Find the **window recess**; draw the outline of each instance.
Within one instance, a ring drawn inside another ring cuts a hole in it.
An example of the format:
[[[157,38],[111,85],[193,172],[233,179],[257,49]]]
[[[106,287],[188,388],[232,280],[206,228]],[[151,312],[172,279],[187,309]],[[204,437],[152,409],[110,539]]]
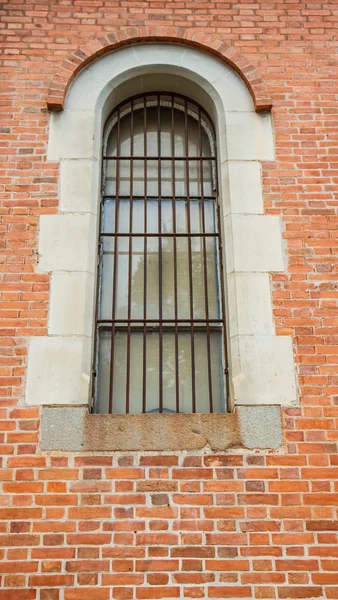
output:
[[[98,277],[95,325],[95,351],[93,377],[94,410],[98,413],[209,413],[226,411],[228,392],[222,259],[215,134],[212,122],[201,106],[178,94],[162,93],[146,93],[132,98],[115,108],[105,127],[102,163],[102,190],[98,252]]]

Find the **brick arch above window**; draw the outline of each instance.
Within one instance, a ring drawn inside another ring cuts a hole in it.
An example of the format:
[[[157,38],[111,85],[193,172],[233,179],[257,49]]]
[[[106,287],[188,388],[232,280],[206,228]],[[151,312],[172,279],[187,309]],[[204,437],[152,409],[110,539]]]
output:
[[[47,106],[50,111],[63,111],[66,96],[70,85],[79,72],[98,58],[106,54],[125,46],[155,42],[177,43],[196,48],[215,56],[233,69],[242,79],[250,92],[256,112],[264,112],[272,109],[272,101],[266,89],[266,85],[256,69],[247,58],[220,38],[211,34],[205,34],[194,28],[166,27],[148,26],[146,27],[132,27],[116,30],[108,34],[95,39],[83,46],[76,49],[60,66],[51,83],[47,99]]]

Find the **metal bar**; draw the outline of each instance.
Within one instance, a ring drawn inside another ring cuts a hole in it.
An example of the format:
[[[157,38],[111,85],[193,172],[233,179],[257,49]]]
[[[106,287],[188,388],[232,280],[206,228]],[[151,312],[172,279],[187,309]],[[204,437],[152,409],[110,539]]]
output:
[[[196,324],[201,323],[218,323],[223,324],[223,318],[217,319],[208,319],[210,320],[202,319],[191,319],[189,318],[177,319],[162,319],[161,323],[192,323]],[[106,323],[124,323],[128,322],[128,318],[123,319],[116,319],[112,320],[106,319],[100,319],[96,322],[99,324]],[[130,322],[141,323],[147,322],[148,323],[158,323],[160,319],[149,319],[130,319]]]
[[[116,306],[117,279],[118,247],[118,238],[116,235],[114,242],[114,260],[113,273],[112,292],[113,296],[112,301],[112,320],[114,322]],[[109,413],[112,413],[113,403],[113,390],[114,368],[114,355],[115,333],[114,323],[112,327],[111,350],[110,377],[109,390]],[[116,186],[115,209],[115,234],[118,230],[118,203],[119,181],[119,162],[117,162],[116,171]],[[118,109],[117,122],[117,154],[120,154],[120,109]]]
[[[127,232],[123,233],[107,233],[103,232],[99,235],[102,237],[131,237],[147,237],[184,237],[188,238],[197,237],[203,238],[204,237],[219,237],[219,233],[215,232],[197,233],[189,233],[191,234],[185,233],[145,233],[147,234],[139,233],[133,233],[131,234]]]
[[[211,414],[213,410],[212,381],[211,360],[210,333],[209,324],[207,324],[207,364],[208,376],[209,398],[209,408]],[[205,235],[202,240],[203,248],[204,281],[205,303],[205,310],[206,320],[209,321],[209,310],[208,287],[207,261],[206,244]],[[203,163],[199,163],[200,177],[200,185],[202,217],[202,233],[205,234],[205,213],[204,190],[204,184]],[[201,156],[203,151],[201,121],[201,111],[199,108],[199,118],[198,122],[199,126],[199,149]]]
[[[176,413],[179,413],[180,408],[179,403],[179,359],[178,336],[178,303],[177,280],[177,254],[176,209],[176,204],[175,165],[175,161],[174,157],[175,153],[175,118],[174,95],[171,96],[171,142],[172,164],[172,200],[173,222],[173,236],[174,281],[174,304],[175,326],[175,378],[176,400]]]
[[[162,325],[163,331],[168,332],[175,332],[175,324],[170,326],[168,325]],[[122,331],[124,332],[128,330],[128,325],[116,325],[115,330],[116,332]],[[143,325],[135,325],[131,327],[133,332],[143,332]],[[188,325],[184,326],[183,324],[179,329],[180,332],[186,332],[190,333],[192,328]],[[155,326],[151,326],[147,329],[152,333],[159,332],[159,325]],[[215,332],[222,333],[221,327],[211,326],[210,330]],[[105,326],[101,328],[100,327],[100,331],[111,331],[111,327]],[[196,331],[204,333],[206,332],[206,328],[199,327]]]
[[[188,156],[190,155],[182,156],[177,156],[173,155],[169,156],[165,155],[166,156],[148,156],[136,155],[132,157],[128,156],[103,156],[103,160],[111,161],[138,160],[153,160],[168,161],[172,160],[177,161],[192,161],[190,160],[197,161],[214,161],[217,159],[211,156],[207,157],[199,156]]]
[[[189,236],[188,241],[189,285],[190,301],[191,334],[191,366],[192,388],[192,412],[196,413],[196,400],[195,377],[195,358],[194,335],[193,310],[193,289],[192,266],[192,255],[191,232],[191,218],[190,195],[189,164],[187,160],[185,164],[186,180],[187,206],[187,227]],[[186,157],[189,153],[188,126],[188,114],[187,101],[185,98],[184,111],[184,127],[185,147]]]
[[[200,201],[200,196],[190,196],[190,198],[191,202],[196,201]],[[144,198],[140,196],[134,196],[132,201],[143,201]],[[112,195],[104,194],[102,198],[107,199],[111,198],[115,199],[115,195]],[[128,200],[130,196],[119,195],[119,200],[124,200],[122,199]],[[148,195],[147,198],[149,200],[158,200],[158,196],[152,196]],[[162,201],[165,200],[172,200],[172,196],[166,196],[162,195]],[[215,200],[215,196],[204,196],[206,201],[207,200]],[[185,200],[187,196],[178,196],[176,197],[180,200]]]
[[[205,110],[202,105],[195,101],[193,102],[195,109],[201,108],[205,119],[208,121],[208,124],[212,131],[215,138],[215,129],[213,123],[208,114]],[[129,102],[131,100],[144,99],[152,98],[158,94],[158,91],[152,91],[145,93],[139,93],[134,95],[129,98]],[[118,107],[125,106],[126,102],[127,101],[123,101],[116,107],[113,110],[109,115],[107,121],[110,121],[111,116],[115,113]],[[176,91],[174,95],[176,99],[186,100],[186,96]],[[177,103],[175,108],[182,109],[182,104]],[[136,105],[136,110],[141,108],[140,102],[139,104],[135,103]],[[170,97],[171,93],[162,92],[162,94]],[[154,101],[149,102],[150,107],[154,106]]]
[[[128,253],[129,257],[128,264],[128,309],[127,307],[128,315],[127,348],[126,384],[126,414],[129,414],[130,392],[130,376],[131,330],[130,326],[131,312],[132,277],[132,245],[133,213],[133,161],[130,159],[130,179],[129,186],[130,190],[129,207],[129,248]],[[134,144],[133,145],[134,135],[134,123],[133,100],[131,100],[130,127],[130,155],[133,156]]]
[[[143,308],[144,319],[143,336],[143,370],[142,393],[142,412],[146,413],[146,373],[147,351],[147,326],[146,322],[147,312],[147,163],[146,159],[147,153],[147,115],[146,96],[144,96],[144,119],[143,123],[144,127],[144,135],[143,139],[144,147],[144,276],[143,283],[144,287]]]
[[[163,341],[162,318],[163,315],[162,308],[162,238],[161,234],[162,230],[162,217],[161,194],[161,118],[160,94],[158,95],[157,116],[157,127],[158,173],[158,196],[159,200],[158,205],[158,231],[159,235],[158,240],[158,246],[159,286],[159,318],[160,322],[159,335],[159,412],[163,413]]]

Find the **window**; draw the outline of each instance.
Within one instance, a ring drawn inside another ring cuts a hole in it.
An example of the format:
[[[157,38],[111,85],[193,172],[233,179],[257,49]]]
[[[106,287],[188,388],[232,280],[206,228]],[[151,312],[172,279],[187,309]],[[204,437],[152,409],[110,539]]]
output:
[[[134,97],[115,108],[106,124],[103,143],[102,190],[100,222],[94,370],[95,411],[99,413],[209,413],[226,411],[227,383],[224,301],[215,133],[211,120],[201,107],[181,95],[156,92]]]
[[[167,43],[149,44],[140,43],[120,49],[99,58],[75,77],[68,91],[65,111],[51,114],[48,147],[48,160],[60,161],[60,201],[58,214],[41,215],[39,233],[39,254],[38,273],[50,273],[51,281],[48,329],[46,335],[33,337],[29,345],[26,400],[28,404],[93,404],[92,381],[94,341],[95,300],[98,218],[101,212],[100,173],[102,136],[108,116],[115,107],[138,92],[141,80],[144,92],[153,92],[153,100],[168,87],[176,99],[175,115],[184,112],[184,105],[177,95],[178,90],[206,109],[211,116],[217,133],[219,178],[222,182],[221,202],[226,284],[227,334],[231,394],[227,394],[229,409],[243,405],[292,405],[298,402],[291,336],[276,335],[272,310],[270,281],[271,273],[284,272],[283,242],[279,215],[264,214],[261,172],[263,162],[275,160],[271,114],[255,114],[251,97],[242,80],[223,61],[194,48]],[[211,125],[205,115],[204,131],[209,141],[213,138]],[[109,411],[109,390],[107,407],[96,405],[99,411]],[[138,389],[143,386],[143,374],[137,377]],[[170,383],[172,391],[176,383],[174,370]],[[187,123],[199,121],[188,113]],[[148,393],[145,409],[151,411]],[[199,112],[189,103],[191,113]],[[166,401],[162,393],[162,404],[166,409]],[[175,175],[180,162],[175,161]],[[122,402],[126,391],[121,388]],[[169,242],[162,236],[162,245]],[[138,161],[133,160],[135,170]],[[133,110],[135,115],[142,109]],[[158,381],[157,408],[159,399]]]

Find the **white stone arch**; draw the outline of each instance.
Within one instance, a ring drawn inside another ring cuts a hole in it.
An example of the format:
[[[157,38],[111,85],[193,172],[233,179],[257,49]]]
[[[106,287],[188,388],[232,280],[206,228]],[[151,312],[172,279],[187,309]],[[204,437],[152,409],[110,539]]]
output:
[[[51,272],[50,310],[47,337],[32,338],[29,350],[26,400],[28,404],[83,404],[89,401],[94,314],[95,266],[97,258],[97,216],[99,203],[102,132],[106,118],[116,104],[139,92],[162,90],[180,92],[203,105],[213,119],[217,135],[223,230],[230,378],[233,403],[248,405],[267,404],[291,405],[297,402],[294,365],[291,336],[276,337],[273,321],[269,273],[284,271],[281,225],[279,217],[264,214],[261,179],[261,161],[274,161],[274,145],[271,114],[256,114],[249,91],[241,79],[226,63],[197,49],[177,44],[153,43],[125,47],[99,58],[80,72],[71,84],[63,111],[51,114],[48,148],[48,159],[60,162],[60,198],[58,214],[40,216],[38,272]]]

